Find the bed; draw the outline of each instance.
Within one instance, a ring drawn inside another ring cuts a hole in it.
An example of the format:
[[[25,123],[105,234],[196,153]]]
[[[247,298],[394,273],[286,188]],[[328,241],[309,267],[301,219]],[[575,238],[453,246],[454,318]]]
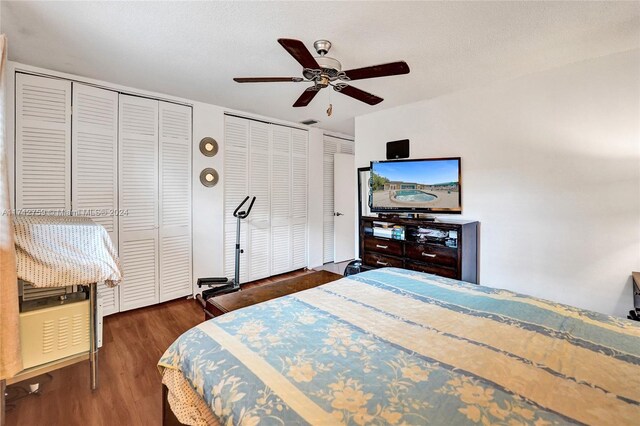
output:
[[[640,327],[634,322],[502,290],[396,268],[384,268],[351,276],[322,286],[229,313],[196,326],[179,337],[158,361],[169,403],[179,421],[186,424],[292,425],[305,424],[530,424],[538,426],[556,424],[637,424],[640,420]]]

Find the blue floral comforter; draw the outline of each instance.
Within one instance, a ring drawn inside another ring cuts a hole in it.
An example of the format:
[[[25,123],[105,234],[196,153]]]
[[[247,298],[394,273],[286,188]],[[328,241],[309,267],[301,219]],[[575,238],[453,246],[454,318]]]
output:
[[[640,326],[628,321],[506,291],[395,268],[383,268],[342,279],[332,283],[230,313],[204,323],[184,333],[168,349],[159,362],[159,367],[179,370],[223,424],[261,425],[406,424],[502,424],[506,425],[597,424],[623,425],[640,423]]]

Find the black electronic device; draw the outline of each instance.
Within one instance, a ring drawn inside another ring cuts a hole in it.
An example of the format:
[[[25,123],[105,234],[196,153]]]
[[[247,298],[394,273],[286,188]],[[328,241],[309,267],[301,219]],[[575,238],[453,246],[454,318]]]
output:
[[[449,157],[447,158],[410,159],[384,161],[372,161],[370,167],[370,196],[369,200],[371,211],[383,214],[412,213],[443,213],[458,214],[462,213],[461,180],[461,157]]]
[[[404,139],[395,141],[387,142],[386,147],[386,159],[390,160],[395,159],[402,159],[410,157],[409,139]]]

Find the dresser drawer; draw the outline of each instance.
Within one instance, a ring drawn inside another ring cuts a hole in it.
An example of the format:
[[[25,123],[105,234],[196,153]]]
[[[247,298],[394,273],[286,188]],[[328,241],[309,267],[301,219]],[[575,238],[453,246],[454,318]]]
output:
[[[403,252],[403,242],[399,241],[381,239],[373,237],[366,236],[364,242],[365,251],[370,251],[377,252],[383,254],[388,254],[393,255],[402,256]]]
[[[416,270],[417,271],[424,272],[441,276],[449,278],[458,279],[457,269],[445,267],[438,265],[429,264],[425,264],[417,262],[406,262],[406,269]]]
[[[371,252],[366,252],[363,260],[365,265],[376,267],[384,267],[389,266],[402,268],[404,263],[402,259],[395,258]]]
[[[445,247],[441,247],[429,244],[416,244],[406,243],[406,255],[407,257],[417,261],[457,268],[458,264],[458,253],[457,249]]]

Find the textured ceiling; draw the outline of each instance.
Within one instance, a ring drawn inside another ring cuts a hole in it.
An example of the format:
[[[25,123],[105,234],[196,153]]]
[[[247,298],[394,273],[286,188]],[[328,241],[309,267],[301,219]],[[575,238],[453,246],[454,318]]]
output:
[[[19,62],[292,121],[314,118],[320,120],[318,127],[353,134],[353,117],[375,111],[550,68],[585,59],[640,47],[640,2],[586,2],[288,2],[18,2],[2,1],[1,24],[10,42],[9,58]],[[409,75],[354,82],[355,86],[385,98],[384,102],[372,107],[325,88],[307,108],[294,109],[290,106],[306,87],[304,83],[238,84],[232,81],[233,76],[299,76],[302,69],[276,41],[278,37],[298,38],[312,48],[313,40],[325,38],[333,42],[332,56],[341,61],[345,69],[405,59],[412,69]],[[333,117],[327,117],[325,111],[329,103],[333,103]]]

